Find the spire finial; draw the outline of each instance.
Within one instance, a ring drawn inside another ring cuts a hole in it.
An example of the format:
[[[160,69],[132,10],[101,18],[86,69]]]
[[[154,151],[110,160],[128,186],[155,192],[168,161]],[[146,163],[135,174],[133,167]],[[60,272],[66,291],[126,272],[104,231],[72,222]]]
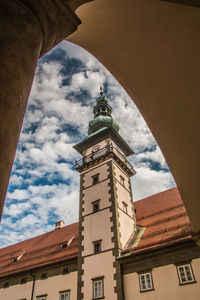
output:
[[[103,96],[103,87],[101,82],[100,85],[100,95]]]

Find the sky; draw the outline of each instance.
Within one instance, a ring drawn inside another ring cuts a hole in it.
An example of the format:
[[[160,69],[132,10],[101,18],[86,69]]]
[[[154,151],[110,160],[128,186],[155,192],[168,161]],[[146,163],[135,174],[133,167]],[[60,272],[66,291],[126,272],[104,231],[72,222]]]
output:
[[[95,100],[99,95],[100,84],[103,85],[105,95],[109,100],[112,109],[112,116],[120,127],[120,134],[135,152],[129,159],[137,173],[132,179],[132,189],[134,201],[150,196],[175,186],[174,181],[163,156],[156,142],[144,120],[131,99],[115,79],[96,58],[83,49],[68,42],[64,41],[39,60],[22,129],[8,189],[0,230],[0,248],[4,247],[49,231],[54,230],[56,221],[63,220],[67,225],[78,221],[79,203],[79,173],[73,169],[74,161],[82,157],[73,149],[73,145],[80,142],[87,134],[89,120],[93,120],[92,108],[95,104]]]

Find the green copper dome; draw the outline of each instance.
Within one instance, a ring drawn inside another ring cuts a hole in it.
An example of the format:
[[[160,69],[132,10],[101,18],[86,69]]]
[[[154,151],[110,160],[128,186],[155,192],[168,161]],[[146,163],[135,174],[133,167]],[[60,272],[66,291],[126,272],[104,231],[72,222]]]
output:
[[[100,95],[96,100],[96,105],[93,107],[94,119],[89,122],[88,134],[90,135],[91,134],[97,131],[102,128],[111,127],[111,126],[117,131],[119,130],[119,126],[114,120],[111,115],[112,109],[108,103],[108,99],[103,95],[103,90],[101,86],[100,91]]]

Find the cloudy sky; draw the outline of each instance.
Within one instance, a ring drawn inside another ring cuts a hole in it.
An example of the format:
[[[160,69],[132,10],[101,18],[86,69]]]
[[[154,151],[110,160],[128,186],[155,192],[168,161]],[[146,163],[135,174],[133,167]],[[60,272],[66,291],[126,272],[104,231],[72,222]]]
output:
[[[99,93],[99,85],[103,83],[105,95],[109,98],[113,111],[112,115],[119,125],[121,135],[135,151],[135,155],[129,158],[137,173],[132,179],[133,197],[135,201],[175,186],[172,176],[158,147],[155,140],[133,102],[109,72],[92,56],[84,50],[65,41],[61,43],[39,61],[19,142],[11,177],[0,230],[0,248],[43,233],[54,229],[54,225],[56,221],[63,219],[66,225],[78,221],[79,175],[73,168],[74,160],[79,159],[80,155],[71,147],[80,141],[87,135],[88,123],[93,117],[92,108]]]

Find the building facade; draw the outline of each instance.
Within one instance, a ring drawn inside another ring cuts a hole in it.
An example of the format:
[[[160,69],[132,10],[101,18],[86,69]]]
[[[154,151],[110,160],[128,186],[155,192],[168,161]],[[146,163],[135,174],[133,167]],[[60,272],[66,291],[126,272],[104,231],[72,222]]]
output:
[[[113,300],[152,299],[156,300],[164,299],[199,300],[200,288],[200,249],[192,239],[191,226],[178,190],[175,188],[141,200],[133,204],[130,179],[136,172],[126,158],[134,152],[118,133],[119,127],[110,114],[112,110],[101,88],[100,95],[93,110],[95,119],[89,122],[88,136],[74,147],[83,157],[75,163],[75,167],[80,173],[80,209],[79,222],[68,226],[63,226],[63,222],[58,222],[54,231],[42,235],[0,250],[0,299],[17,300],[56,300],[79,300],[102,299]]]

